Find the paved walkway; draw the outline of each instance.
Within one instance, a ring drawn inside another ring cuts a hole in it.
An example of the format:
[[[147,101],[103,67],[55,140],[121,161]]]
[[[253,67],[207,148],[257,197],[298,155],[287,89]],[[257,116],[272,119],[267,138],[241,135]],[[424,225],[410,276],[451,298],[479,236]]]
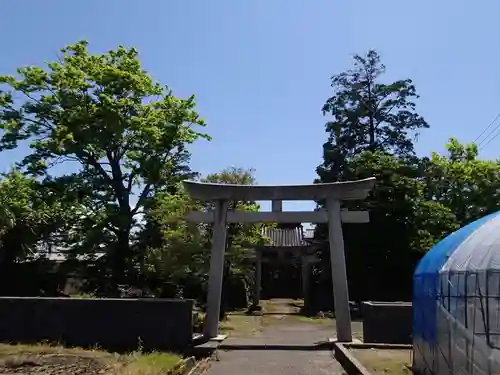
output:
[[[311,350],[315,344],[326,341],[335,334],[334,327],[323,324],[302,322],[295,316],[285,315],[293,312],[289,304],[289,300],[273,301],[272,315],[265,315],[266,323],[262,330],[253,334],[239,337],[236,333],[223,342],[223,346],[228,349],[219,350],[220,361],[214,361],[207,375],[232,375],[236,373],[243,375],[277,375],[281,374],[292,375],[319,375],[326,374],[333,375],[342,373],[343,371],[340,365],[333,357],[332,351],[328,349],[320,350]],[[271,346],[271,349],[262,349],[240,350],[230,349],[234,346]],[[285,346],[289,346],[289,350],[283,350]]]

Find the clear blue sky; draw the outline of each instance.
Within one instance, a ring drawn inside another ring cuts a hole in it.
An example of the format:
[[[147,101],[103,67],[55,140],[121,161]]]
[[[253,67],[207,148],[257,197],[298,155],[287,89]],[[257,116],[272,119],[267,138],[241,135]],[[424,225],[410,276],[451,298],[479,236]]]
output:
[[[0,5],[0,25],[3,37],[0,61],[0,74],[11,74],[19,65],[38,64],[54,59],[59,48],[81,39],[89,40],[92,51],[103,52],[120,44],[137,47],[144,66],[155,79],[170,86],[178,96],[196,95],[199,113],[206,119],[213,141],[196,144],[193,148],[192,168],[204,174],[218,171],[230,165],[254,168],[260,184],[291,183],[310,183],[315,177],[315,168],[321,160],[322,145],[326,138],[321,107],[330,93],[329,76],[350,67],[352,55],[373,48],[379,51],[387,68],[387,79],[412,78],[420,95],[418,109],[432,127],[421,135],[417,148],[420,155],[441,150],[448,138],[452,135],[465,142],[473,141],[500,110],[500,2],[493,0],[468,1],[462,0],[419,1],[379,0],[336,1],[332,0],[299,1],[295,0],[177,0],[133,1],[3,0]],[[483,152],[483,157],[499,157],[500,136]],[[17,153],[0,156],[0,171],[10,166]]]

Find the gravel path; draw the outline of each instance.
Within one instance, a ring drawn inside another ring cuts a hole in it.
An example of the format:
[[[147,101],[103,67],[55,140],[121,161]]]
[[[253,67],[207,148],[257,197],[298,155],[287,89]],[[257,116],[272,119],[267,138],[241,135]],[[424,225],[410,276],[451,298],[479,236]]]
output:
[[[242,350],[231,350],[230,346],[242,345],[257,346],[265,345],[284,346],[308,346],[312,347],[316,344],[327,340],[335,334],[333,327],[320,324],[300,322],[295,316],[285,315],[291,312],[286,300],[274,302],[272,317],[273,321],[265,326],[263,330],[246,337],[230,337],[222,343],[228,349],[219,351],[220,361],[214,361],[206,375],[232,375],[236,373],[243,375],[319,375],[326,374],[333,375],[343,373],[342,366],[333,358],[332,350],[298,350],[294,348],[287,350],[262,349]],[[284,314],[280,316],[280,310]]]

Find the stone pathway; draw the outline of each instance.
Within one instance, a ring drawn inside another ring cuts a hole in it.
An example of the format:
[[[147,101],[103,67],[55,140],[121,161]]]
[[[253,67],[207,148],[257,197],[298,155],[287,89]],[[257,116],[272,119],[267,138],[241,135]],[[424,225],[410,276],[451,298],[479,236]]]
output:
[[[335,334],[334,327],[325,324],[311,323],[301,321],[295,316],[287,315],[295,311],[290,305],[290,300],[274,300],[272,304],[272,315],[265,315],[266,323],[263,329],[250,335],[240,337],[235,333],[223,342],[224,350],[219,350],[219,361],[214,361],[206,375],[232,375],[236,373],[243,375],[269,375],[273,374],[304,375],[341,374],[343,370],[339,363],[334,359],[332,351],[328,349],[320,350],[312,350],[314,345],[326,341]],[[271,346],[271,349],[249,349],[242,350],[236,348],[239,346],[265,346]],[[286,346],[291,347],[284,351]]]

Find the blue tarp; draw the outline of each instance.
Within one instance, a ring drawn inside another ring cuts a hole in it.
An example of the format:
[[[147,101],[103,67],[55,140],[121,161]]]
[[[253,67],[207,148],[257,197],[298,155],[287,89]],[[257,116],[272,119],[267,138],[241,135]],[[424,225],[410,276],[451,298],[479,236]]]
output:
[[[435,343],[436,336],[437,302],[439,290],[439,273],[441,269],[445,264],[448,258],[460,245],[463,241],[467,238],[477,229],[490,219],[500,214],[500,211],[495,213],[488,215],[458,230],[451,234],[431,248],[419,263],[414,274],[413,285],[413,338],[425,341],[431,345]]]

